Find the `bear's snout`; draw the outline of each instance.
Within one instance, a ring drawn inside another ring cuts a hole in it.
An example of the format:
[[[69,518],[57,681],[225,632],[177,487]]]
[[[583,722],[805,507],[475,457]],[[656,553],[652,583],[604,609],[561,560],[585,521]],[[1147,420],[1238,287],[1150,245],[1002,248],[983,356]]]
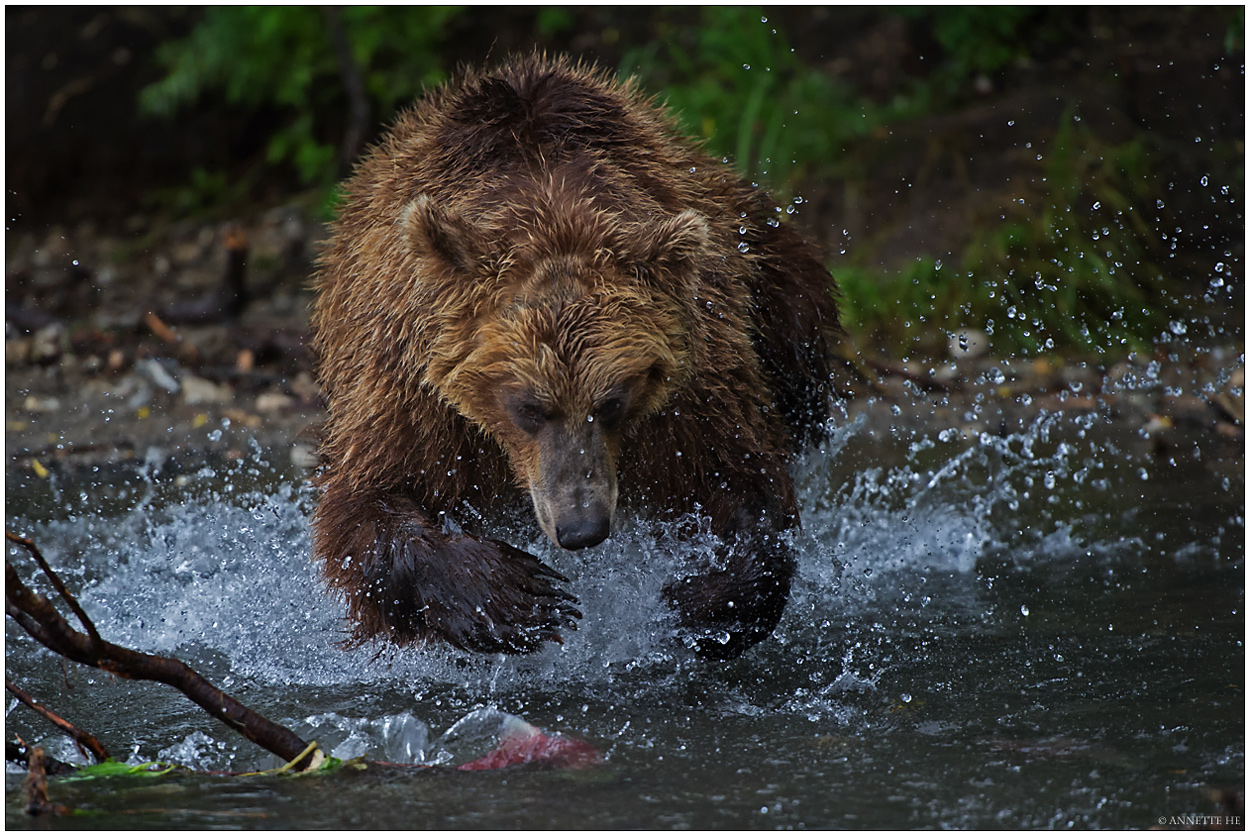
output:
[[[601,432],[590,423],[576,429],[554,428],[540,436],[538,447],[538,467],[529,487],[539,525],[550,540],[561,548],[574,550],[592,547],[606,540],[610,534],[617,493],[614,462]]]
[[[533,495],[535,508],[540,525],[551,540],[562,549],[575,550],[592,547],[601,543],[609,537],[611,527],[614,493],[605,485],[563,486],[564,490],[553,491],[553,495]]]
[[[610,517],[605,513],[598,513],[556,524],[556,532],[558,545],[563,549],[574,550],[596,546],[607,538],[610,531]]]

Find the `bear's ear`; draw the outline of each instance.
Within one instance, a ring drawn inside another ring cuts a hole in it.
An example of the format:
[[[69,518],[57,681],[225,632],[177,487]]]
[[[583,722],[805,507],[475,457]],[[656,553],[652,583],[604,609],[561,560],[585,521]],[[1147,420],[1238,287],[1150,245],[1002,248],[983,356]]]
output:
[[[710,229],[705,216],[693,210],[685,210],[656,224],[640,225],[626,246],[645,272],[663,271],[671,273],[682,273],[706,253],[710,240]]]
[[[472,272],[483,256],[480,246],[482,239],[481,233],[469,222],[457,213],[435,206],[428,196],[422,194],[405,208],[400,218],[400,225],[407,240],[417,253],[424,255],[433,255],[441,259],[455,271],[463,273]]]

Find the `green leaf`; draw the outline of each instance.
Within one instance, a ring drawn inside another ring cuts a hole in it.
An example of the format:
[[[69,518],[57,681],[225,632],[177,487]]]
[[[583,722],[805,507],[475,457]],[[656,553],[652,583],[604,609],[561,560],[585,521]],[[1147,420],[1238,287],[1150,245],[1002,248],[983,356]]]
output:
[[[135,765],[118,762],[110,759],[100,763],[78,768],[73,773],[57,780],[64,781],[77,781],[136,775],[154,777],[159,777],[181,768],[176,765],[162,762],[149,762]]]

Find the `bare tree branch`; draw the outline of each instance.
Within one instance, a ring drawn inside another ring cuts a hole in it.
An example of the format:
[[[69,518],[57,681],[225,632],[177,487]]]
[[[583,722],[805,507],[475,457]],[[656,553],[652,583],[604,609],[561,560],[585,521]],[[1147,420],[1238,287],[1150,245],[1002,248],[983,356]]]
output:
[[[31,540],[6,531],[6,539],[25,548],[48,578],[57,592],[74,613],[93,641],[100,641],[99,636],[94,625],[81,608],[76,600],[68,591],[58,576],[51,568],[35,543]]]
[[[80,748],[91,753],[96,762],[102,762],[110,758],[108,751],[95,736],[78,728],[54,713],[35,698],[12,683],[6,676],[6,689],[21,701],[41,716],[58,727],[72,738]]]
[[[218,689],[187,665],[175,659],[138,652],[101,640],[93,625],[30,540],[6,533],[9,540],[25,547],[35,558],[60,595],[75,612],[89,634],[81,633],[69,625],[47,598],[26,588],[11,564],[6,561],[6,612],[35,639],[53,651],[74,661],[104,670],[120,677],[161,682],[173,686],[215,718],[298,769],[310,768],[319,760],[320,751],[287,729],[268,720]]]

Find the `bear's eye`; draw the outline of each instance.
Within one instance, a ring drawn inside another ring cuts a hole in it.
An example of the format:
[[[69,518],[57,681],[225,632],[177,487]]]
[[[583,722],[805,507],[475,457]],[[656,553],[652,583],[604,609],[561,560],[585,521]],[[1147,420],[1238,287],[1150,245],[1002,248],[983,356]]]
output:
[[[507,407],[513,421],[520,429],[531,434],[537,433],[547,423],[551,420],[552,416],[541,403],[535,400],[525,399],[510,399],[507,403]]]
[[[617,423],[623,418],[625,410],[625,401],[623,397],[615,396],[609,398],[598,404],[594,411],[594,418],[610,426]]]

